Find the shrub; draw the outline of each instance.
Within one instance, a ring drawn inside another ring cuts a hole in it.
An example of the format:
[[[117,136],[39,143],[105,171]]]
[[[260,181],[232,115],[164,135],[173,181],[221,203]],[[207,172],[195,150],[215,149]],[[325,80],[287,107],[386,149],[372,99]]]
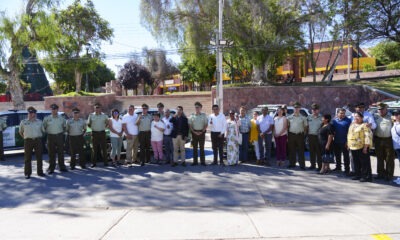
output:
[[[372,72],[376,71],[376,67],[371,65],[371,64],[366,63],[364,64],[363,65],[363,72]]]
[[[396,61],[398,62],[393,62],[387,65],[387,69],[390,70],[400,69],[400,61]]]

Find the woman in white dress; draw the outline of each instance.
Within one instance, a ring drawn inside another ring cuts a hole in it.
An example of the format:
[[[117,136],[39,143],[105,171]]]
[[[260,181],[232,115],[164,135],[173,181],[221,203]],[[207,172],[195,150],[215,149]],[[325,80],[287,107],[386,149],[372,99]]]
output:
[[[240,121],[236,118],[235,117],[235,112],[231,109],[229,113],[229,118],[227,121],[226,137],[227,141],[227,159],[228,165],[236,165],[238,164],[239,156],[239,143],[238,139],[239,137],[239,131]]]

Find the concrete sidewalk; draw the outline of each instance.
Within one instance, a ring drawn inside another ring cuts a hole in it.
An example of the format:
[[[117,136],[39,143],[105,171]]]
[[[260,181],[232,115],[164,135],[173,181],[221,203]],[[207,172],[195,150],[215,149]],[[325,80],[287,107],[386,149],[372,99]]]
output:
[[[129,167],[101,167],[83,170],[79,169],[65,173],[59,173],[41,178],[33,174],[30,180],[23,179],[23,155],[10,157],[0,165],[0,187],[2,191],[0,201],[0,239],[261,239],[265,238],[286,239],[400,239],[400,188],[396,185],[382,181],[363,183],[351,180],[339,174],[319,175],[312,171],[289,170],[285,168],[269,167],[246,164],[233,167],[209,166],[198,166],[176,167],[152,165]],[[212,162],[211,150],[207,149],[207,164]],[[396,176],[400,176],[398,163],[396,159]],[[374,156],[372,165],[375,170],[376,164]]]

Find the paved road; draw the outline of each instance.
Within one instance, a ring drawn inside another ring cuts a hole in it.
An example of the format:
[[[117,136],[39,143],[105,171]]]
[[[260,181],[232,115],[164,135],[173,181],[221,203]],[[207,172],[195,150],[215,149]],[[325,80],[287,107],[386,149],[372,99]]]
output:
[[[129,168],[124,166],[117,168],[110,167],[71,171],[67,173],[59,173],[41,178],[33,175],[29,181],[23,178],[23,155],[8,156],[8,161],[0,163],[0,187],[2,191],[0,201],[0,239],[266,239],[400,239],[400,187],[383,181],[371,183],[356,182],[337,174],[322,176],[312,171],[289,170],[285,168],[265,167],[249,164],[232,167],[211,166],[177,167],[151,165]],[[209,148],[206,162],[210,163],[212,158]],[[398,162],[396,159],[396,176],[400,175]],[[373,157],[373,166],[377,165]]]

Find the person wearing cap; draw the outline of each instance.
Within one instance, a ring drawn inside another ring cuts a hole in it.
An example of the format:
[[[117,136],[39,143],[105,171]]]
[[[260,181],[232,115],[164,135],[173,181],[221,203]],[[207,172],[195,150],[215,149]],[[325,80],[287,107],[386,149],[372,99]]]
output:
[[[183,111],[183,107],[178,105],[177,109],[177,113],[171,118],[171,122],[173,125],[173,129],[171,134],[172,140],[173,138],[174,154],[174,160],[172,164],[170,165],[175,166],[176,166],[178,162],[180,156],[181,160],[181,164],[182,166],[186,166],[185,159],[185,146],[186,140],[188,136],[189,131],[189,127],[188,120]]]
[[[32,107],[28,107],[27,112],[28,110],[28,118],[21,121],[19,129],[19,133],[24,140],[24,170],[25,178],[29,179],[32,173],[32,154],[34,150],[36,158],[37,166],[37,172],[38,176],[46,176],[43,172],[43,166],[42,153],[43,147],[42,140],[43,134],[42,130],[43,125],[42,121],[36,118],[36,109]]]
[[[240,123],[239,130],[242,136],[242,142],[240,146],[239,144],[239,160],[243,163],[248,161],[249,141],[249,137],[251,125],[251,121],[249,117],[246,114],[246,108],[243,106],[241,106],[239,111],[240,111],[239,119]]]
[[[205,150],[204,152],[205,138],[206,131],[208,124],[207,116],[206,114],[201,112],[202,108],[202,104],[199,102],[194,103],[195,109],[195,113],[192,113],[189,119],[189,124],[190,130],[192,134],[193,156],[193,161],[192,165],[198,165],[198,148],[200,148],[200,162],[202,166],[206,166],[205,159]]]
[[[288,168],[294,168],[296,165],[296,157],[298,157],[298,161],[300,166],[300,169],[305,170],[305,166],[304,147],[305,143],[304,134],[306,129],[308,125],[307,118],[300,114],[301,105],[299,102],[295,102],[293,105],[295,109],[293,114],[287,117],[288,123],[288,141],[289,159],[289,163]]]
[[[94,106],[94,112],[90,114],[87,120],[87,124],[92,130],[91,134],[92,142],[91,168],[96,167],[97,157],[101,153],[104,165],[104,166],[108,166],[107,148],[106,135],[105,131],[108,126],[109,121],[108,116],[101,111],[101,104],[97,103]]]
[[[347,136],[349,128],[351,123],[351,119],[346,116],[346,109],[343,108],[338,110],[337,115],[332,121],[332,129],[334,133],[333,145],[333,149],[335,157],[336,163],[336,167],[334,171],[342,171],[342,153],[343,155],[344,174],[350,177],[350,158],[349,151],[347,147]]]
[[[121,164],[121,154],[123,129],[122,128],[122,120],[120,119],[120,115],[119,110],[115,108],[111,110],[111,118],[109,118],[108,129],[109,127],[110,133],[110,139],[112,150],[110,156],[113,166],[118,166],[116,165]]]
[[[57,152],[58,165],[60,172],[67,172],[67,169],[65,165],[64,158],[64,143],[65,137],[64,133],[66,129],[66,122],[64,118],[58,114],[59,107],[55,104],[51,104],[50,109],[51,107],[51,115],[47,116],[43,119],[43,129],[47,136],[47,140],[49,160],[49,164],[48,173],[53,174],[56,167],[56,154]]]
[[[142,114],[138,117],[136,121],[136,125],[138,126],[139,134],[138,136],[140,148],[140,156],[141,166],[144,166],[146,162],[150,162],[150,158],[151,134],[151,127],[152,117],[148,112],[148,108],[150,107],[146,104],[142,104]]]
[[[315,103],[311,104],[312,114],[307,117],[308,127],[306,128],[306,132],[308,135],[309,144],[310,160],[311,165],[308,169],[312,170],[316,168],[316,164],[317,162],[318,170],[321,170],[322,165],[322,161],[321,150],[318,138],[318,134],[320,129],[322,126],[322,116],[319,112],[319,105]]]
[[[0,119],[0,161],[5,161],[4,154],[4,150],[3,146],[4,148],[3,139],[3,131],[7,128],[7,124],[5,119],[1,118]]]
[[[158,164],[162,163],[163,157],[163,134],[165,129],[165,125],[163,121],[160,120],[160,113],[158,112],[153,114],[153,120],[151,123],[151,145],[153,150],[154,156],[154,163]]]
[[[171,123],[171,119],[172,117],[170,111],[171,110],[167,108],[166,110],[165,108],[165,115],[163,119],[162,120],[165,125],[165,129],[163,135],[163,143],[165,150],[165,152],[164,157],[167,164],[171,164],[173,162],[173,158],[174,150],[173,143],[171,135],[173,128],[173,124]]]
[[[374,141],[375,149],[377,160],[377,175],[376,179],[383,179],[387,181],[392,181],[394,172],[394,151],[392,141],[391,130],[393,125],[392,121],[392,117],[390,113],[387,109],[387,105],[382,102],[377,104],[378,113],[374,113],[374,119],[376,123],[376,127],[374,133]]]
[[[66,130],[68,135],[69,141],[71,159],[70,166],[70,170],[74,170],[77,162],[76,159],[76,155],[79,154],[79,164],[83,170],[86,168],[86,157],[84,153],[84,147],[85,143],[84,136],[86,132],[86,121],[79,116],[80,111],[77,107],[72,109],[73,114],[73,118],[68,119],[66,125]]]
[[[224,134],[226,130],[226,120],[224,115],[220,113],[220,111],[219,106],[215,104],[215,105],[212,106],[213,114],[209,115],[208,120],[208,126],[210,126],[211,132],[211,138],[213,153],[213,165],[217,165],[218,163],[218,155],[220,160],[220,165],[223,166],[225,165],[223,161],[223,154],[224,138]]]
[[[392,144],[395,151],[400,163],[400,112],[399,110],[395,110],[394,109],[393,114],[395,118],[395,121],[391,130],[392,142],[393,142]],[[400,185],[400,177],[398,177],[398,178],[394,180],[394,183]]]
[[[127,145],[126,146],[126,158],[127,164],[131,167],[133,163],[137,163],[137,156],[139,144],[138,134],[139,134],[138,126],[136,125],[136,121],[138,117],[138,115],[134,113],[134,105],[130,105],[128,108],[128,113],[124,115],[122,121],[122,125],[126,138]]]
[[[165,114],[164,109],[164,104],[161,102],[160,101],[157,105],[159,115],[160,113],[160,117],[161,121],[163,119]]]
[[[271,164],[271,157],[272,139],[272,135],[274,128],[274,121],[272,117],[268,114],[268,107],[263,107],[262,110],[262,115],[259,116],[257,120],[257,124],[258,128],[260,134],[258,139],[260,155],[260,162],[257,164],[265,164],[266,166],[270,166]],[[265,147],[264,149],[264,145],[265,143]]]

